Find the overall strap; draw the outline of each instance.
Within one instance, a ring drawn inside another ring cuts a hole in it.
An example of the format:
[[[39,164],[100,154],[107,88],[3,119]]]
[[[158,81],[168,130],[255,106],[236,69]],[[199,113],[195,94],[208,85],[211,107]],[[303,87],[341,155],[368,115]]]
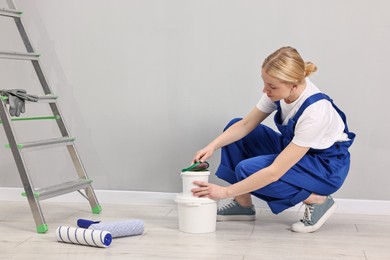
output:
[[[338,113],[342,119],[344,123],[345,127],[344,132],[348,134],[349,132],[347,122],[346,115],[334,104],[332,100],[331,101],[333,107]]]
[[[296,114],[294,116],[292,120],[295,122],[297,122],[297,121],[307,107],[316,102],[323,99],[327,99],[329,101],[333,104],[332,99],[330,99],[330,97],[323,93],[316,93],[306,99],[298,110]]]
[[[280,100],[276,100],[278,101],[275,101],[275,103],[277,106],[277,110],[280,110],[281,106],[280,104]]]
[[[344,113],[335,105],[333,101],[330,97],[323,93],[316,93],[305,100],[305,101],[299,109],[295,115],[293,119],[294,122],[297,122],[298,119],[306,108],[312,104],[320,100],[325,99],[332,103],[333,108],[337,111],[343,121],[345,126],[344,131],[344,132],[348,134],[349,132],[346,117]]]

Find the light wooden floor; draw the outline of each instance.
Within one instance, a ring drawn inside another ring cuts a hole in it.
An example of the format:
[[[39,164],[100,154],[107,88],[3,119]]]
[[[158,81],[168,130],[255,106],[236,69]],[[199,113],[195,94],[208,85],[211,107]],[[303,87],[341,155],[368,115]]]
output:
[[[43,202],[42,207],[50,230],[45,234],[36,234],[30,210],[27,202],[0,202],[0,259],[31,259],[35,260],[54,259],[81,259],[85,260],[112,259],[221,259],[226,260],[235,259],[239,260],[262,259],[390,259],[390,216],[379,216],[334,214],[330,220],[318,232],[310,234],[300,234],[294,233],[289,230],[290,225],[302,216],[293,212],[282,213],[276,216],[267,210],[257,210],[257,220],[253,222],[217,222],[217,232],[208,234],[191,234],[183,233],[178,230],[178,219],[176,207],[168,205],[125,205],[103,204],[103,212],[99,215],[90,214],[88,203],[79,204]],[[80,218],[99,220],[118,220],[138,218],[145,222],[145,231],[143,235],[133,237],[115,238],[109,248],[99,248],[56,242],[55,231],[59,225],[76,226],[76,221]]]

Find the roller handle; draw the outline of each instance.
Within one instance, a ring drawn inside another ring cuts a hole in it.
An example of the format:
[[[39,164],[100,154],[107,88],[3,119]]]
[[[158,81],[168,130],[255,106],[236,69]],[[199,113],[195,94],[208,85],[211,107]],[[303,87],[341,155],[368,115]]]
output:
[[[83,219],[78,219],[77,222],[77,226],[83,228],[88,229],[90,225],[100,223],[100,221],[95,221]]]

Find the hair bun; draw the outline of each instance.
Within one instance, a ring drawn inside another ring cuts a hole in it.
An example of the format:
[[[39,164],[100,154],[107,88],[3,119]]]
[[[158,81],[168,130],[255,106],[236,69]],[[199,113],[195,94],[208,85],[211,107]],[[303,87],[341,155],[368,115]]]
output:
[[[305,77],[309,76],[313,73],[317,71],[317,67],[314,63],[310,62],[305,62]]]

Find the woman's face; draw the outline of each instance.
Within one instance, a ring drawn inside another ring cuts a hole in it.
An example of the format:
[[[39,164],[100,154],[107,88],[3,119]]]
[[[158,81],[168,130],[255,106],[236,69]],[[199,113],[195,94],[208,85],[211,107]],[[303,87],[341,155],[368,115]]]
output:
[[[291,84],[285,83],[273,77],[268,75],[263,68],[262,73],[262,78],[264,83],[263,92],[274,102],[279,100],[288,98],[291,94],[292,88],[293,88],[293,84]]]

